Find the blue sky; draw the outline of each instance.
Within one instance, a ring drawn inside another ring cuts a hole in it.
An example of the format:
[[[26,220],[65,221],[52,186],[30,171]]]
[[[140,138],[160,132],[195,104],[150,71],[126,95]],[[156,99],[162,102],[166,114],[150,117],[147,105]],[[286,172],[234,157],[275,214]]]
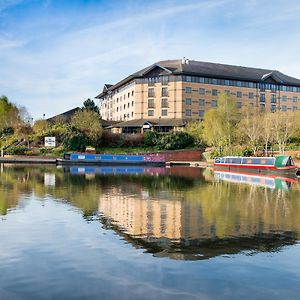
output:
[[[80,105],[85,99],[94,97],[102,88],[105,83],[115,83],[130,74],[156,61],[186,57],[190,59],[257,67],[279,70],[291,76],[300,78],[300,0],[216,0],[178,1],[164,0],[140,1],[36,0],[0,0],[0,93],[8,96],[10,100],[20,105],[26,106],[28,110],[35,119],[41,118],[43,114],[49,117]]]

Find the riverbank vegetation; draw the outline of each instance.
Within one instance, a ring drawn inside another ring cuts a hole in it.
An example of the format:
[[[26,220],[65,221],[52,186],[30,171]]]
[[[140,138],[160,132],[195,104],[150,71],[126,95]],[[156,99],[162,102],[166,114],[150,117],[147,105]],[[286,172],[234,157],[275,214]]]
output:
[[[66,151],[84,151],[88,148],[93,148],[99,153],[136,153],[193,148],[201,148],[210,147],[211,158],[217,155],[268,155],[276,151],[282,153],[286,150],[300,150],[300,111],[295,112],[287,111],[266,112],[257,108],[239,109],[228,95],[221,94],[218,100],[218,107],[210,110],[206,113],[204,121],[198,121],[188,122],[184,130],[165,133],[150,131],[141,134],[119,134],[104,130],[101,125],[101,119],[98,108],[93,101],[89,99],[84,102],[82,107],[68,120],[58,117],[51,121],[43,120],[37,120],[31,125],[31,119],[25,108],[18,107],[12,103],[4,96],[0,97],[0,148],[9,154],[20,155],[38,155],[59,156]],[[56,148],[48,148],[44,147],[44,137],[56,137]]]

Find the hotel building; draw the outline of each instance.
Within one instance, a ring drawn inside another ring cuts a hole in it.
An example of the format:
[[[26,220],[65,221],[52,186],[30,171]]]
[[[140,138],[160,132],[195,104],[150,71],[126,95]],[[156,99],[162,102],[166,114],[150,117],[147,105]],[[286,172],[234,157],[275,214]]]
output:
[[[113,128],[122,128],[123,132],[133,132],[138,128],[148,128],[152,126],[166,131],[174,127],[184,126],[187,121],[204,119],[206,111],[218,107],[218,98],[221,93],[226,93],[239,109],[258,107],[267,111],[294,111],[299,109],[300,89],[300,80],[286,75],[278,71],[197,61],[185,59],[179,60],[168,60],[155,63],[127,77],[114,85],[105,84],[102,92],[95,97],[100,100],[100,111],[102,118],[106,120],[119,121]]]

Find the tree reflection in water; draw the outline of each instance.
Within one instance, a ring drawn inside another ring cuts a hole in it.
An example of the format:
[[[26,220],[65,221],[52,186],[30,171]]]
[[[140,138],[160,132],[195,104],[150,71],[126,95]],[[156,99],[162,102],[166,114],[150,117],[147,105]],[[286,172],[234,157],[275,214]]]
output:
[[[144,168],[140,169],[120,168],[96,168],[58,169],[48,165],[44,167],[4,165],[0,174],[0,214],[4,215],[11,210],[20,205],[19,200],[23,194],[29,196],[34,193],[42,202],[47,194],[56,202],[66,202],[82,211],[87,220],[99,219],[103,227],[113,230],[135,247],[141,248],[157,256],[167,256],[174,259],[204,259],[219,255],[238,253],[245,250],[248,254],[263,251],[278,251],[282,246],[296,243],[299,239],[300,225],[300,194],[299,181],[288,185],[284,182],[278,182],[274,187],[225,181],[215,177],[210,171],[197,168]]]

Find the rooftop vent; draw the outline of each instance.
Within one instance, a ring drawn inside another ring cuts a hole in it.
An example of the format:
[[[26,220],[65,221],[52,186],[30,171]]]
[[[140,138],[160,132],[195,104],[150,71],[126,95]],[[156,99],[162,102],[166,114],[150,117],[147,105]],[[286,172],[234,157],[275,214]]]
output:
[[[182,64],[189,64],[189,59],[185,57],[183,57],[182,60]]]

